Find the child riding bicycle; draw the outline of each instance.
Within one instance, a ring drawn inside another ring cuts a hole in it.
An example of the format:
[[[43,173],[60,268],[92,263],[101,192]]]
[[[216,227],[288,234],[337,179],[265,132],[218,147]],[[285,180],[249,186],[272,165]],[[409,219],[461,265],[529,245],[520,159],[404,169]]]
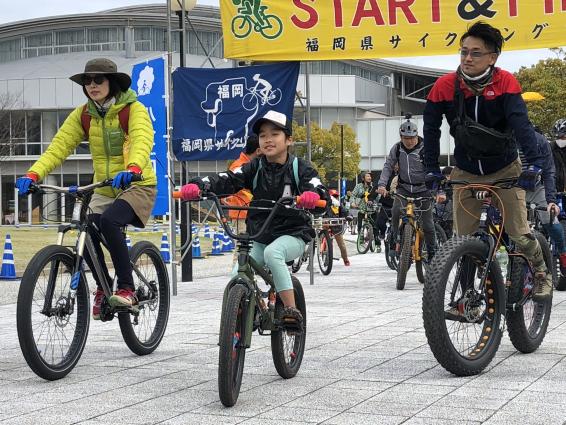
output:
[[[244,188],[251,190],[253,197],[250,206],[271,206],[266,201],[275,201],[283,197],[300,195],[298,205],[308,209],[314,209],[317,201],[321,199],[329,200],[329,195],[311,164],[288,153],[288,148],[293,142],[291,120],[282,113],[271,110],[253,124],[253,130],[259,137],[260,148],[263,155],[235,170],[195,179],[181,188],[181,195],[183,200],[198,200],[201,191],[211,191],[218,194],[232,194]],[[296,308],[291,276],[286,263],[302,255],[306,244],[316,235],[305,212],[295,209],[288,209],[274,218],[270,233],[265,233],[255,240],[250,254],[253,259],[261,265],[265,264],[270,269],[278,293],[285,307],[281,318],[284,323],[302,323],[303,319],[301,312]],[[268,215],[266,211],[250,210],[247,219],[248,233],[253,234],[259,231]]]

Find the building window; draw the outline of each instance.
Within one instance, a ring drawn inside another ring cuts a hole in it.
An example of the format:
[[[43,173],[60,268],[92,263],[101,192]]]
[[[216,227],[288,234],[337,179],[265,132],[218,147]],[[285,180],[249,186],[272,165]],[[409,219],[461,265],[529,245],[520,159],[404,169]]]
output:
[[[21,59],[21,38],[16,39],[8,40],[0,42],[0,63],[8,62],[17,60]]]
[[[59,31],[55,33],[56,42],[55,53],[58,54],[74,52],[81,52],[85,51],[85,33],[84,29],[72,29],[70,30]]]
[[[88,51],[111,51],[124,50],[124,33],[125,31],[123,27],[115,27],[111,28],[92,28],[88,29]]]
[[[24,57],[28,58],[53,54],[52,45],[53,47],[53,41],[52,32],[46,32],[30,35],[25,37]]]

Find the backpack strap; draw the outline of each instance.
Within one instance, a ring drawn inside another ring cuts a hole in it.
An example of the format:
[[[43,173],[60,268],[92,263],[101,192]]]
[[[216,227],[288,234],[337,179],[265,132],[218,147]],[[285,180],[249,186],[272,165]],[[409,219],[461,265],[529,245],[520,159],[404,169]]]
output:
[[[256,171],[253,181],[252,187],[252,191],[256,191],[255,190],[257,186],[257,181],[259,173],[259,172],[262,168],[262,163],[261,158],[260,158],[257,170]]]
[[[87,141],[89,137],[89,132],[90,128],[91,120],[92,117],[88,114],[87,109],[87,104],[85,104],[82,109],[81,116],[81,124],[84,132],[85,138]]]
[[[118,112],[119,124],[125,135],[129,135],[129,122],[130,104],[128,104]],[[81,122],[85,137],[88,141],[89,136],[89,132],[92,118],[90,114],[88,114],[88,104],[85,104],[82,109],[81,116]]]

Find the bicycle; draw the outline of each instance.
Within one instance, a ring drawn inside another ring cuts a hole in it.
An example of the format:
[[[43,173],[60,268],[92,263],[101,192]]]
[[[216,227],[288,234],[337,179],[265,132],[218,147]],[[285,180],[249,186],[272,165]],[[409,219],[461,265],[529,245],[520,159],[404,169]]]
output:
[[[376,239],[379,235],[374,234],[374,229],[376,225],[375,217],[379,214],[381,207],[376,201],[368,201],[367,206],[371,209],[376,208],[376,210],[372,212],[365,212],[356,242],[356,247],[359,254],[366,254],[370,249],[373,253],[379,245]]]
[[[270,90],[265,97],[260,94],[258,88],[260,81],[257,81],[253,87],[249,89],[249,92],[244,95],[242,99],[242,104],[243,108],[249,111],[253,110],[257,108],[259,103],[262,105],[269,104],[267,105],[273,106],[279,103],[282,97],[282,93],[280,88],[276,88],[275,90]]]
[[[275,39],[281,34],[283,27],[281,19],[275,15],[265,13],[267,6],[264,5],[259,7],[258,13],[263,21],[262,22],[250,13],[249,7],[240,7],[237,11],[238,15],[234,16],[231,23],[232,32],[236,38],[246,38],[251,33],[252,29],[268,39]]]
[[[415,207],[428,199],[432,203],[432,199],[430,196],[418,197],[409,197],[394,192],[393,196],[401,200],[406,202],[405,206],[401,206],[398,232],[399,232],[399,255],[397,267],[397,276],[396,289],[403,290],[405,286],[407,272],[414,261],[418,282],[425,283],[425,272],[424,259],[428,257],[427,248],[424,242],[424,232],[422,228],[420,214],[426,210]],[[435,242],[436,251],[446,240],[446,236],[442,228],[434,222]]]
[[[279,320],[284,305],[275,289],[273,279],[268,269],[260,266],[250,255],[253,242],[267,230],[279,210],[283,208],[292,208],[296,206],[296,198],[285,197],[276,202],[270,201],[275,205],[271,208],[267,207],[246,206],[236,207],[221,204],[218,196],[211,192],[202,192],[200,200],[213,200],[220,217],[220,222],[228,235],[237,241],[238,268],[237,275],[231,278],[224,290],[219,338],[219,353],[218,384],[220,400],[224,406],[231,407],[237,402],[241,385],[246,351],[251,345],[252,332],[257,330],[260,335],[270,335],[273,362],[278,373],[282,378],[289,379],[296,375],[301,365],[305,348],[307,316],[306,305],[303,289],[298,279],[292,275],[293,286],[296,304],[303,316],[303,324],[301,329],[290,329]],[[270,212],[261,229],[254,235],[243,233],[235,234],[228,225],[224,210],[236,210],[257,211],[261,210]],[[267,291],[260,290],[255,276],[260,276],[269,287]],[[318,201],[317,206],[325,207],[326,201]],[[181,193],[175,192],[173,196],[179,198]]]
[[[70,224],[59,225],[56,244],[46,246],[36,253],[27,266],[22,278],[18,295],[17,310],[17,330],[21,351],[29,367],[40,377],[47,380],[56,380],[65,377],[75,366],[81,357],[88,336],[90,313],[88,282],[84,266],[84,249],[88,251],[94,263],[92,274],[98,278],[105,295],[101,307],[100,318],[103,322],[112,320],[116,315],[124,341],[131,351],[139,355],[147,355],[154,351],[162,340],[167,324],[169,312],[169,284],[167,270],[158,248],[148,241],[137,242],[131,249],[130,257],[134,273],[135,292],[139,303],[133,307],[111,307],[108,301],[113,291],[112,282],[107,281],[90,235],[96,235],[107,249],[107,243],[97,227],[91,222],[87,213],[91,195],[96,188],[112,185],[112,179],[83,186],[62,187],[42,184],[32,186],[31,192],[42,193],[63,193],[76,198]],[[77,231],[77,239],[73,246],[63,246],[64,236],[70,231]],[[44,321],[35,323],[36,318]]]
[[[331,226],[341,226],[343,230],[345,218],[313,218],[313,227],[316,232],[316,237],[310,243],[306,245],[303,254],[292,262],[291,269],[294,274],[299,271],[303,263],[308,263],[311,250],[311,244],[315,244],[315,249],[320,270],[323,275],[330,275],[333,265],[334,244],[333,243],[335,235]]]
[[[535,203],[527,204],[527,218],[530,224],[531,230],[540,233],[546,238],[553,260],[553,266],[551,270],[554,290],[562,291],[566,290],[566,277],[561,275],[559,264],[559,253],[554,242],[543,226],[537,211],[547,211],[547,207],[538,207]],[[550,224],[554,221],[555,216],[554,212],[550,212]]]
[[[431,263],[429,277],[425,283],[423,295],[423,322],[428,343],[436,359],[446,370],[458,376],[468,376],[478,374],[491,362],[499,347],[506,319],[510,341],[519,352],[528,353],[535,351],[543,341],[547,328],[552,306],[552,299],[537,302],[532,299],[533,278],[534,272],[527,258],[516,250],[504,231],[504,223],[497,220],[492,213],[492,192],[495,188],[508,189],[516,186],[517,178],[498,180],[490,184],[471,184],[465,181],[449,181],[449,185],[463,185],[457,190],[472,190],[476,199],[481,200],[479,229],[473,235],[453,237],[440,248]],[[552,257],[545,238],[538,233],[534,234],[541,246],[547,268],[551,269]],[[510,260],[504,274],[494,256],[501,246],[505,248]],[[458,201],[455,193],[454,202]]]

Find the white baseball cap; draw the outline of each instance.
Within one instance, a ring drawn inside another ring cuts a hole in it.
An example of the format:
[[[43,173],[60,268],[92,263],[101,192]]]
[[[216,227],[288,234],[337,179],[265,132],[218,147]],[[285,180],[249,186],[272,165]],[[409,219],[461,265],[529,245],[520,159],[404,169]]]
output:
[[[253,125],[252,129],[254,133],[259,134],[262,123],[269,122],[276,126],[284,131],[286,135],[291,136],[292,134],[292,126],[291,122],[288,117],[284,114],[273,110],[269,110],[265,115],[257,120]]]

